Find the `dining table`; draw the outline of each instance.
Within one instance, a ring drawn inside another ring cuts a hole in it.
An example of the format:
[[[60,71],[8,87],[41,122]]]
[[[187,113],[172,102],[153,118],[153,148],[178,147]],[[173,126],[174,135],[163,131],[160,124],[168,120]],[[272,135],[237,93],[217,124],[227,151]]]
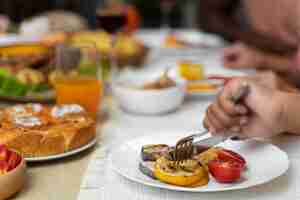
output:
[[[113,97],[106,97],[103,105],[102,114],[97,127],[98,143],[93,148],[74,156],[50,162],[28,163],[28,180],[23,190],[13,198],[17,200],[116,200],[195,200],[203,199],[216,200],[248,200],[252,199],[259,200],[293,200],[300,199],[300,153],[300,136],[284,134],[266,140],[280,148],[288,154],[290,162],[290,166],[287,172],[274,180],[261,185],[241,190],[221,192],[200,193],[178,192],[146,186],[126,179],[115,172],[111,167],[110,156],[112,151],[124,142],[145,135],[155,136],[165,132],[169,133],[173,131],[187,133],[193,133],[203,128],[202,123],[206,110],[210,103],[214,101],[214,95],[209,96],[187,97],[184,103],[180,108],[173,112],[162,115],[138,115],[129,113],[119,108],[118,103]],[[206,71],[212,74],[229,75],[242,75],[255,73],[251,70],[233,70],[224,68],[221,61],[222,49],[227,44],[224,43],[207,48],[197,49],[163,49],[159,42],[167,32],[160,30],[142,30],[136,34],[152,48],[143,69],[138,72],[127,72],[131,73],[142,73],[147,74],[162,71],[171,63],[179,59],[193,59],[204,64]],[[187,32],[192,30],[182,30]]]

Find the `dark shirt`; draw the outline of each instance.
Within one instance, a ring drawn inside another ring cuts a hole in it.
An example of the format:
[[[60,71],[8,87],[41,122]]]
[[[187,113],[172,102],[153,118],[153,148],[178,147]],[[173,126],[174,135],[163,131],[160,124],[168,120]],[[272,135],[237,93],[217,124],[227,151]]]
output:
[[[163,18],[162,11],[160,5],[160,0],[129,0],[128,2],[132,3],[138,10],[142,18],[142,23],[143,27],[147,27],[156,28],[160,27],[163,23]],[[181,1],[177,0],[175,5],[171,11],[169,15],[169,26],[173,28],[179,27],[182,26],[182,14],[179,2]]]
[[[24,19],[48,10],[51,9],[52,4],[50,0],[42,0],[38,1],[34,0],[1,0],[0,9],[0,13],[8,16],[13,22],[18,23],[19,23]]]

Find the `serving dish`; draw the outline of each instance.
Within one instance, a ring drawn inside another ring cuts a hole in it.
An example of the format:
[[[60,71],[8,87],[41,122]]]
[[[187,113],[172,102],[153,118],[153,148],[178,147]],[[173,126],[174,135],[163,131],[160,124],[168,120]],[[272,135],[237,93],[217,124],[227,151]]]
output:
[[[174,111],[180,107],[184,100],[185,94],[183,85],[179,84],[170,87],[157,89],[141,89],[144,83],[152,80],[144,80],[130,79],[128,80],[124,79],[120,79],[115,82],[112,86],[113,93],[117,100],[121,108],[126,111],[133,113],[140,114],[152,115],[163,114]]]
[[[259,141],[254,140],[242,141],[227,141],[220,145],[220,146],[234,151],[242,155],[247,160],[247,169],[244,173],[241,181],[231,184],[221,184],[217,182],[212,178],[207,185],[204,186],[191,188],[169,185],[150,178],[141,173],[138,167],[140,160],[140,151],[142,147],[147,144],[165,144],[172,145],[176,143],[176,141],[184,136],[184,132],[162,132],[156,133],[150,132],[148,136],[144,136],[130,140],[124,143],[112,152],[111,157],[112,167],[114,171],[128,179],[148,186],[177,191],[194,192],[213,192],[233,190],[238,190],[263,184],[272,180],[284,174],[289,169],[289,160],[287,154],[274,145]]]
[[[136,37],[142,41],[148,46],[158,48],[167,49],[175,49],[184,50],[194,48],[209,48],[213,47],[218,48],[224,47],[225,43],[224,41],[217,36],[212,35],[201,32],[197,30],[176,30],[171,33],[167,30],[156,31],[150,30],[141,30],[136,33]],[[175,39],[179,40],[180,43],[184,43],[183,45],[179,45],[179,49],[177,44],[169,46],[167,45],[166,47],[166,41],[170,35],[175,37]],[[189,44],[195,44],[193,45],[187,45]]]
[[[61,154],[78,149],[94,140],[96,136],[96,125],[94,119],[86,112],[84,108],[76,104],[67,104],[63,105],[47,106],[39,104],[26,104],[24,105],[16,105],[7,107],[1,110],[1,114],[3,117],[0,123],[1,124],[0,133],[0,143],[18,152],[25,158],[35,158],[44,157]]]
[[[73,150],[60,154],[49,156],[31,157],[29,157],[25,158],[26,162],[32,163],[33,162],[45,162],[49,161],[58,160],[73,156],[85,151],[91,148],[97,144],[97,139],[95,138],[88,143],[84,145],[83,146]]]
[[[0,189],[0,199],[3,200],[8,198],[12,196],[16,193],[20,191],[23,187],[26,181],[26,165],[25,161],[19,154],[14,151],[7,149],[7,147],[1,144],[0,149],[1,158],[0,161],[0,185],[2,186]]]
[[[51,85],[48,81],[48,75],[50,70],[53,66],[52,63],[54,59],[54,49],[46,46],[39,42],[29,42],[27,43],[18,43],[16,44],[12,43],[6,46],[0,46],[0,64],[1,68],[0,73],[0,96],[3,100],[24,101],[30,100],[37,101],[48,101],[54,98],[53,92],[49,92],[51,89]]]

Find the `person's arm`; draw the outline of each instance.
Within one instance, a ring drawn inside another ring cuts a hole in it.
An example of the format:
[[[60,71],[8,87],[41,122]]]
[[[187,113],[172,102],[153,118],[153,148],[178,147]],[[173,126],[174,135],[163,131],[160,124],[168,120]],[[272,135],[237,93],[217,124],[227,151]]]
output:
[[[284,102],[284,107],[283,111],[282,118],[284,121],[284,130],[288,133],[292,133],[300,135],[300,122],[299,124],[300,118],[300,94],[298,93],[283,93],[281,96],[282,102]]]
[[[255,47],[264,51],[273,53],[282,54],[289,54],[293,53],[297,50],[297,46],[291,46],[280,40],[271,38],[262,34],[260,34],[250,29],[244,30],[241,27],[239,23],[234,16],[234,13],[237,8],[239,4],[239,0],[201,0],[200,3],[198,22],[201,29],[207,32],[219,34],[223,36],[227,40],[231,41],[235,41],[239,40],[244,42],[251,46]]]
[[[292,70],[293,72],[292,66],[293,68],[293,59],[291,56],[285,55],[278,55],[262,52],[260,52],[261,56],[261,61],[260,65],[263,69],[264,68],[270,69],[277,72],[286,74],[291,73]]]

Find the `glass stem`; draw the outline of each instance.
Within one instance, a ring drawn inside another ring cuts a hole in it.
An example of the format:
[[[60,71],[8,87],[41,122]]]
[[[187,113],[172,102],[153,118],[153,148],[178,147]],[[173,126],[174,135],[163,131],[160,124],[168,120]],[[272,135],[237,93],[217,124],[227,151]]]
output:
[[[110,55],[110,78],[111,83],[115,82],[116,80],[117,75],[118,71],[118,66],[117,66],[118,64],[116,58],[117,57],[116,54],[117,52],[115,51],[117,40],[117,36],[116,34],[112,34],[112,36],[111,47],[113,51],[112,52]]]

